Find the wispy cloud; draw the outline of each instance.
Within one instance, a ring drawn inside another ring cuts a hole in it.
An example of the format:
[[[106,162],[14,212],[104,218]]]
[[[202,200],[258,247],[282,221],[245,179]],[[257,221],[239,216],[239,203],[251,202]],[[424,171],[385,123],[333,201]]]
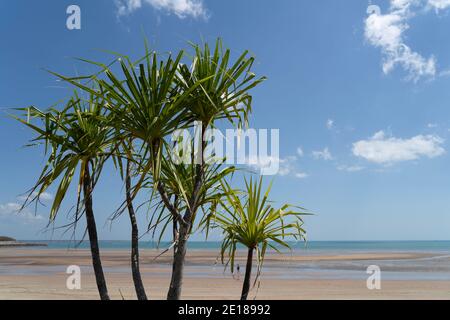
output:
[[[428,6],[435,9],[437,11],[447,9],[449,6],[450,8],[450,0],[428,0]]]
[[[306,173],[298,171],[297,166],[297,156],[290,156],[283,158],[279,158],[271,156],[267,156],[265,157],[251,157],[246,160],[246,164],[250,167],[254,169],[258,170],[262,173],[267,172],[269,168],[277,167],[278,169],[275,175],[284,176],[293,176],[297,178],[305,178],[310,176]]]
[[[332,130],[334,126],[334,120],[332,119],[328,119],[326,123],[326,126],[328,130]]]
[[[363,166],[355,166],[357,165],[351,166],[345,165],[341,165],[336,168],[340,171],[351,172],[356,172],[361,171],[365,169]]]
[[[450,69],[445,69],[447,70],[442,70],[439,74],[440,77],[446,77],[450,76]]]
[[[36,222],[45,219],[42,215],[36,213],[27,208],[22,208],[22,203],[27,200],[27,196],[19,196],[16,201],[0,204],[0,219],[5,219],[11,221],[19,222],[27,224]],[[45,202],[51,201],[54,197],[52,193],[45,192],[40,195],[39,200]],[[37,196],[37,192],[33,192],[31,196],[32,198]]]
[[[295,174],[295,177],[299,179],[304,179],[310,176],[309,175],[309,174],[303,172],[299,172]]]
[[[436,0],[429,0],[427,4],[420,0],[391,0],[389,9],[386,14],[382,14],[379,9],[371,11],[365,22],[365,39],[372,45],[381,49],[383,56],[383,63],[382,68],[384,73],[388,74],[398,65],[402,67],[407,73],[407,79],[416,81],[423,77],[434,77],[436,74],[436,61],[433,56],[426,58],[414,51],[405,43],[404,32],[409,29],[408,20],[415,15],[413,9],[426,5],[441,9],[446,8],[448,1]]]
[[[178,17],[182,19],[189,17],[200,19],[208,19],[208,12],[205,7],[202,0],[115,0],[117,11],[117,16],[123,16],[128,15],[143,7],[143,5],[149,5],[155,9],[163,11],[170,14],[174,14]]]
[[[326,160],[324,161],[332,160],[334,159],[330,152],[328,147],[327,147],[320,151],[313,151],[312,154],[313,158],[317,159]]]
[[[8,203],[0,204],[0,219],[15,220],[24,223],[31,223],[37,221],[43,220],[44,219],[41,215],[33,213],[27,209],[20,211],[21,207],[21,204],[14,202],[10,202]]]
[[[290,157],[282,158],[278,159],[280,165],[278,174],[281,176],[286,176],[290,174],[296,169],[294,167],[295,161],[298,159],[294,156],[288,156]]]
[[[39,199],[41,201],[48,201],[53,200],[53,194],[46,192],[42,192],[44,193],[40,194]],[[23,195],[16,198],[21,201],[26,201],[28,197],[28,195]],[[33,192],[30,197],[30,200],[36,197],[38,194],[37,192]]]
[[[379,131],[375,135],[368,139],[358,141],[353,144],[353,154],[358,157],[364,158],[368,161],[379,164],[389,165],[400,162],[414,160],[424,157],[433,158],[441,155],[445,153],[445,150],[442,146],[444,140],[438,136],[432,135],[418,135],[408,139],[404,139],[387,136],[383,131]]]

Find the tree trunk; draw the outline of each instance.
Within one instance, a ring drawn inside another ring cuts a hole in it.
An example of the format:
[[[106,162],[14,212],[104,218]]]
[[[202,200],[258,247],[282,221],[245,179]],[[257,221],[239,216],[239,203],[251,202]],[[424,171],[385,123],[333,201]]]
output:
[[[172,268],[172,274],[171,281],[167,297],[167,300],[180,300],[183,277],[185,257],[186,253],[187,238],[186,236],[189,231],[189,226],[179,225],[179,232],[178,241],[176,245],[176,250],[174,254],[174,258]]]
[[[93,211],[92,198],[92,183],[89,170],[89,162],[87,162],[85,166],[84,179],[83,184],[84,200],[86,220],[88,233],[90,242],[90,246],[93,266],[97,285],[99,293],[101,300],[110,300],[108,293],[106,282],[103,271],[100,254],[98,240],[96,225],[95,219]]]
[[[173,232],[173,242],[176,242],[178,237],[178,231],[177,222],[174,218],[173,222],[173,226],[172,224],[173,230],[172,230]],[[176,248],[176,246],[174,246],[173,251],[173,256],[175,259],[175,255],[177,251]]]
[[[207,124],[202,123],[202,131],[200,132],[201,142],[200,141],[201,150],[199,150],[201,157],[200,164],[196,164],[196,169],[194,189],[189,200],[189,207],[183,217],[184,224],[180,223],[179,228],[178,240],[172,266],[172,272],[171,281],[167,297],[168,300],[180,300],[183,279],[184,267],[187,243],[193,222],[192,220],[198,208],[198,203],[200,195],[200,192],[204,182],[204,170],[205,166],[204,151],[206,147],[206,139],[205,139]]]
[[[241,297],[241,300],[247,300],[248,294],[250,289],[251,275],[252,270],[253,254],[253,248],[249,248],[248,250],[248,254],[246,268],[245,276],[243,286]]]
[[[138,227],[137,223],[131,195],[131,190],[130,161],[127,161],[126,176],[125,182],[126,186],[126,196],[127,206],[129,214],[131,225],[132,230],[131,237],[131,261],[132,275],[136,293],[138,300],[147,300],[147,296],[145,290],[141,276],[139,264],[139,238]]]

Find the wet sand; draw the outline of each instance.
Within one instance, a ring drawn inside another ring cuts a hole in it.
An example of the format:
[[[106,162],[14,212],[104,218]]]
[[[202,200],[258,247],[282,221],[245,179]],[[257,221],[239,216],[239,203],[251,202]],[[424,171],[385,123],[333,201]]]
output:
[[[338,277],[326,277],[327,273],[313,273],[304,279],[293,275],[308,275],[309,269],[303,269],[303,265],[330,263],[334,265],[358,263],[362,265],[388,261],[403,261],[406,265],[409,261],[432,258],[432,254],[416,253],[367,253],[298,255],[294,254],[270,254],[266,257],[265,266],[259,289],[254,288],[249,297],[259,299],[450,299],[450,280],[382,280],[381,290],[367,290],[365,270],[359,270],[363,276],[359,278],[347,277],[344,273]],[[2,248],[0,252],[0,299],[99,299],[92,270],[89,250],[26,249]],[[200,250],[192,250],[188,253],[182,298],[187,299],[239,299],[243,275],[233,277],[229,271],[225,272],[218,259],[216,251]],[[106,275],[110,294],[113,299],[135,299],[129,263],[129,252],[125,250],[104,250],[102,254],[102,260]],[[154,299],[164,299],[170,281],[171,259],[170,252],[155,260],[157,250],[141,250],[141,269],[148,295]],[[70,265],[79,265],[82,271],[81,290],[69,290],[66,286],[67,277],[66,268]],[[237,263],[244,266],[243,253]]]

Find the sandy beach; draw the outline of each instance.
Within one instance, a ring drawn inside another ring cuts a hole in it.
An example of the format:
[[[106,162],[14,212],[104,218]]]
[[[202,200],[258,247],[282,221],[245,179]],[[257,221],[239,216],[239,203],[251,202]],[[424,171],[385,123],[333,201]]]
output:
[[[436,265],[441,265],[448,257],[437,257],[433,254],[394,252],[384,253],[369,252],[365,253],[339,254],[289,255],[270,254],[266,257],[265,266],[259,288],[255,287],[250,294],[250,298],[263,299],[448,299],[450,295],[450,279],[436,279],[429,277],[415,279],[402,276],[401,272],[428,272],[435,274],[429,261],[437,261]],[[1,248],[0,253],[0,299],[99,299],[90,263],[90,254],[88,250],[34,249]],[[235,299],[239,297],[243,275],[232,276],[217,260],[217,251],[203,250],[191,250],[188,254],[183,292],[183,299]],[[136,299],[129,266],[129,252],[125,250],[105,250],[101,255],[108,283],[109,291],[113,299]],[[164,299],[170,278],[170,254],[154,259],[158,252],[154,250],[142,250],[141,268],[147,291],[151,299]],[[367,275],[364,266],[377,263],[398,277],[389,276],[382,280],[381,290],[368,290],[366,285]],[[80,290],[69,290],[66,286],[67,277],[66,268],[70,265],[79,265],[82,271]],[[400,271],[395,269],[398,263],[402,266],[415,266],[414,270],[403,267]],[[423,269],[413,261],[424,261]],[[237,262],[244,266],[243,260]]]

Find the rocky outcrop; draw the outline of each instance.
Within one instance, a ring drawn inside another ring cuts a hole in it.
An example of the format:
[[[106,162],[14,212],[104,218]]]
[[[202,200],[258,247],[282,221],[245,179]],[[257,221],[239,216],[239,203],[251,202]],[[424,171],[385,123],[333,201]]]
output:
[[[13,238],[8,237],[4,236],[0,236],[0,248],[3,247],[26,247],[43,246],[47,246],[47,244],[43,243],[38,243],[24,242],[18,241]]]
[[[0,242],[3,241],[16,241],[16,239],[9,237],[4,236],[0,236]]]

